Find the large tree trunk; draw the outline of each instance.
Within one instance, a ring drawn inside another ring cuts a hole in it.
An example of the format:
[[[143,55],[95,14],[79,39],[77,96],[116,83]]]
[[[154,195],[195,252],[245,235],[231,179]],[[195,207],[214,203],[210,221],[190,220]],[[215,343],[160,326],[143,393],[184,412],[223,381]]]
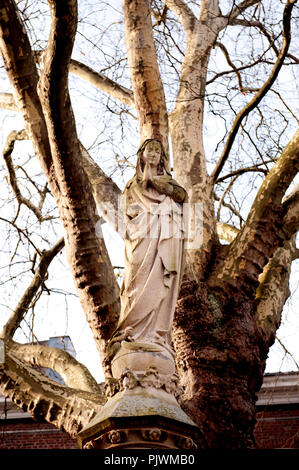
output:
[[[243,228],[230,245],[223,246],[214,251],[214,262],[210,264],[205,282],[197,283],[186,280],[182,287],[175,317],[173,338],[177,357],[177,365],[184,388],[183,406],[187,413],[193,415],[207,438],[207,447],[254,447],[255,404],[258,392],[262,383],[266,359],[270,347],[273,343],[284,303],[289,294],[288,285],[294,242],[283,242],[291,238],[295,225],[298,229],[298,220],[292,213],[292,204],[281,204],[282,193],[286,190],[299,163],[299,132],[297,132],[284,151],[273,169],[266,178],[256,198],[253,211]],[[289,218],[296,222],[290,232],[285,233],[287,225],[283,221]],[[277,290],[280,286],[280,292],[272,295],[273,290]],[[296,196],[290,195],[290,202]],[[277,178],[279,168],[280,179]]]
[[[150,2],[146,0],[124,0],[124,15],[126,46],[131,74],[131,78],[135,100],[135,105],[138,112],[141,144],[146,138],[158,138],[162,143],[166,152],[168,153],[168,119],[165,101],[164,92],[159,70],[153,36],[150,9]]]
[[[262,383],[266,354],[260,335],[256,326],[255,313],[252,303],[244,298],[242,291],[228,292],[218,292],[214,289],[210,289],[206,283],[198,286],[193,283],[187,283],[182,286],[181,298],[178,303],[175,319],[173,340],[177,354],[177,366],[184,386],[183,409],[194,418],[204,434],[208,448],[254,448],[253,432],[255,421],[255,408],[256,394]]]

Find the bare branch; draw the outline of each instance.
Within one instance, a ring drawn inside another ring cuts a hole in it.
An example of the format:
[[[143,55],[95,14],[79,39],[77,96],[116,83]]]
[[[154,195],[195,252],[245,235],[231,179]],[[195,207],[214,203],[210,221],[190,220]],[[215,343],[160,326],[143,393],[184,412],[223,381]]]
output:
[[[299,230],[299,184],[297,184],[289,195],[283,199],[283,210],[284,214],[283,223],[283,228],[286,234],[286,236],[290,237]]]
[[[280,339],[276,336],[276,339],[281,346],[285,352],[286,355],[290,356],[292,360],[293,360],[298,370],[299,370],[299,365],[296,360],[294,356],[286,347]]]
[[[218,41],[215,44],[215,46],[219,47],[222,51],[227,61],[227,62],[231,67],[235,73],[237,77],[239,86],[241,92],[245,91],[244,90],[242,82],[242,79],[238,69],[231,60],[229,55],[228,51],[224,45]]]
[[[97,383],[90,373],[86,366],[80,363],[70,354],[66,351],[45,345],[33,344],[20,344],[13,342],[10,345],[10,350],[14,352],[19,359],[35,366],[39,366],[45,368],[49,368],[59,373],[66,385],[72,388],[94,393],[99,393],[100,389]]]
[[[284,198],[284,194],[299,170],[299,129],[294,135],[284,150],[279,158],[269,172],[262,185],[258,193],[256,200],[264,200],[263,205],[259,208],[263,212],[265,209],[265,202],[271,204],[284,202],[285,204],[297,191],[297,186],[289,196]],[[260,211],[258,215],[262,215]]]
[[[267,39],[271,48],[273,48],[274,51],[277,57],[279,54],[279,50],[276,46],[275,44],[275,40],[272,36],[267,30],[264,24],[259,21],[256,20],[236,19],[231,22],[230,21],[230,25],[235,25],[239,26],[252,27],[258,28],[264,35]]]
[[[250,20],[237,18],[228,24],[232,25],[250,27],[256,28],[260,29],[267,39],[269,43],[270,47],[272,47],[274,51],[277,56],[279,55],[279,51],[275,44],[275,39],[267,30],[264,24],[259,21],[255,20]],[[290,53],[287,53],[286,56],[287,57],[295,63],[299,64],[299,58]]]
[[[222,76],[231,74],[234,72],[240,75],[240,73],[239,72],[253,67],[261,62],[261,58],[258,58],[257,60],[249,64],[242,66],[239,67],[234,70],[225,70],[221,72],[215,74],[211,79],[206,82],[207,85],[209,85]],[[248,91],[249,90],[247,88],[243,88],[244,91]],[[256,89],[252,90],[250,89],[249,91],[257,91]]]
[[[284,208],[281,201],[286,191],[299,169],[299,131],[297,131],[285,149],[280,157],[267,175],[260,188],[244,225],[238,236],[230,246],[230,251],[225,260],[222,268],[222,272],[218,277],[225,279],[228,283],[243,282],[249,287],[253,288],[258,281],[258,277],[269,260],[273,255],[279,245],[290,238],[284,225]]]
[[[84,146],[80,143],[81,154],[82,160],[82,164],[91,185],[93,196],[99,212],[103,219],[107,222],[117,231],[121,231],[122,221],[118,218],[121,217],[119,202],[119,198],[121,194],[121,191],[111,178],[107,176],[99,166],[92,158]],[[18,112],[18,110],[12,94],[7,94],[7,98],[11,105],[11,109]],[[45,185],[38,209],[40,210],[43,202],[43,198],[46,194],[48,190],[47,185]],[[1,107],[1,95],[0,97],[0,109]]]
[[[294,63],[299,64],[299,58],[295,56],[294,55],[289,53],[288,55],[287,53],[287,57],[294,61]]]
[[[135,107],[133,92],[129,89],[121,85],[107,77],[103,74],[94,70],[90,67],[76,60],[72,59],[70,61],[69,72],[73,74],[86,81],[95,87],[103,91],[111,96],[116,99],[131,107]],[[41,62],[42,60],[43,51],[35,51],[34,55],[38,62]],[[1,101],[1,94],[0,99]]]
[[[217,222],[216,226],[217,230],[218,237],[230,243],[235,239],[239,232],[240,231],[236,228],[228,224],[220,222]]]
[[[172,11],[173,11],[178,18],[184,29],[186,33],[188,33],[193,30],[194,26],[194,25],[197,21],[197,19],[193,12],[183,0],[165,0],[164,2],[167,7]]]
[[[264,268],[263,272],[259,277],[259,284],[256,293],[256,301],[257,323],[263,334],[265,340],[269,344],[274,342],[276,331],[280,324],[282,311],[285,303],[290,294],[289,285],[289,279],[291,271],[291,264],[295,250],[295,237],[290,241],[285,242],[284,246],[277,249],[273,256]]]
[[[233,214],[239,218],[241,224],[243,221],[244,220],[239,211],[238,211],[230,204],[223,201],[223,199],[221,200],[221,198],[214,192],[213,194],[215,201],[219,201],[220,203],[220,199],[222,205],[230,210]]]
[[[268,172],[268,170],[260,167],[268,163],[273,163],[272,159],[264,162],[257,164],[253,166],[240,168],[237,170],[231,172],[217,179],[216,183],[219,183],[225,181],[225,180],[235,176],[240,176],[245,173],[248,172],[258,172],[263,173],[266,175]]]
[[[272,47],[274,51],[277,56],[279,55],[279,51],[275,44],[275,38],[271,36],[267,30],[264,24],[259,21],[255,20],[250,20],[237,18],[228,24],[232,25],[250,27],[256,28],[260,29],[267,39],[269,43],[270,47]],[[292,60],[296,63],[299,63],[299,59],[292,54],[288,53],[287,52],[287,57]]]
[[[224,191],[219,201],[217,212],[216,219],[218,222],[220,219],[221,208],[224,202],[225,197],[228,192],[229,192],[235,181],[238,177],[238,175],[235,175],[231,180]]]
[[[291,14],[296,0],[290,0],[287,4],[284,10],[283,21],[283,45],[273,68],[267,80],[251,100],[237,115],[230,131],[221,156],[216,166],[211,175],[212,179],[216,181],[223,168],[223,167],[229,156],[230,151],[241,124],[243,120],[253,109],[257,107],[260,102],[272,86],[276,79],[282,66],[289,47],[291,38],[290,31]]]
[[[39,98],[37,94],[38,73],[36,67],[35,61],[27,34],[16,6],[13,0],[0,0],[1,13],[0,18],[0,23],[1,51],[6,71],[13,89],[14,100],[19,111],[21,112],[25,122],[25,127],[31,139],[42,169],[47,176],[52,189],[56,188],[55,181],[55,176],[53,171],[51,154],[46,126]]]
[[[125,104],[131,107],[135,107],[133,91],[121,85],[110,79],[103,74],[95,71],[86,65],[72,59],[70,62],[70,72],[87,81],[92,85],[124,103]]]
[[[90,392],[81,391],[64,386],[47,377],[36,369],[20,360],[8,347],[5,352],[5,361],[4,365],[0,365],[0,387],[1,393],[23,410],[29,412],[37,421],[46,421],[67,432],[70,436],[75,437],[80,430],[100,411],[105,401],[103,394],[99,393],[95,394]]]
[[[236,6],[234,1],[234,6],[231,11],[227,17],[229,21],[229,23],[233,22],[235,19],[247,9],[252,6],[258,3],[259,3],[260,0],[244,0],[241,2],[237,5]]]
[[[24,204],[26,206],[31,210],[40,222],[52,219],[52,217],[44,217],[39,207],[37,207],[28,199],[23,196],[19,187],[11,155],[14,149],[15,142],[18,140],[24,140],[28,139],[27,132],[23,130],[21,131],[13,131],[8,135],[5,146],[3,152],[3,156],[7,167],[8,173],[8,181],[11,186],[14,193],[19,204],[20,205]]]
[[[1,334],[1,338],[7,339],[12,338],[16,330],[19,326],[31,304],[38,291],[42,285],[46,277],[48,270],[50,264],[54,258],[62,249],[64,245],[64,239],[61,239],[50,249],[42,253],[39,263],[34,275],[33,279],[20,300],[16,308],[8,320],[3,329]]]
[[[280,93],[277,90],[271,89],[271,92],[275,93],[279,98],[288,111],[296,121],[298,126],[299,126],[299,118],[297,118],[297,117],[290,108],[282,97]]]
[[[36,245],[32,240],[28,234],[27,235],[26,230],[21,229],[16,223],[15,220],[10,220],[3,217],[0,217],[0,220],[9,224],[18,232],[20,239],[21,237],[21,235],[25,238],[38,254],[40,251]],[[16,217],[15,218],[16,220]]]

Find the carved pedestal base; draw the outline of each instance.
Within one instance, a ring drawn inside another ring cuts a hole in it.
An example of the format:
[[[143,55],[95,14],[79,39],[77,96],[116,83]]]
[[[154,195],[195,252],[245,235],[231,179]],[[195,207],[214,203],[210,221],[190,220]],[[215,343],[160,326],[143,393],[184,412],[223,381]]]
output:
[[[106,377],[106,393],[108,400],[104,407],[93,419],[86,428],[81,431],[78,436],[78,445],[82,448],[111,449],[117,448],[130,449],[194,449],[201,447],[199,429],[180,407],[178,402],[180,391],[173,355],[170,349],[160,344],[122,341],[109,364],[109,372]]]
[[[106,376],[106,396],[111,397],[116,393],[127,389],[142,388],[155,388],[158,390],[163,390],[177,398],[180,392],[173,354],[161,345],[150,343],[127,342],[123,341],[117,353],[112,360],[110,366],[110,372],[111,376]]]
[[[195,449],[200,447],[200,436],[198,428],[180,408],[175,398],[164,390],[158,390],[152,387],[145,389],[140,385],[132,389],[127,389],[118,393],[109,399],[99,414],[78,434],[78,444],[80,448],[111,449],[121,448],[126,449]]]

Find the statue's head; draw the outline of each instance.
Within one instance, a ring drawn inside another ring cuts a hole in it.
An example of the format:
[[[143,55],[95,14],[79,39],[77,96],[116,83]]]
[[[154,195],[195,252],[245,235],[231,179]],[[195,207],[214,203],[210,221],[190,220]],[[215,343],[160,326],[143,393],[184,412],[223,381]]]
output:
[[[143,156],[145,150],[148,145],[158,145],[160,148],[160,160],[157,167],[157,174],[162,176],[165,172],[170,173],[168,166],[168,160],[162,144],[158,139],[146,139],[143,143],[139,149],[137,153],[137,161],[136,172],[139,177],[143,177],[142,176],[144,169],[145,164]]]

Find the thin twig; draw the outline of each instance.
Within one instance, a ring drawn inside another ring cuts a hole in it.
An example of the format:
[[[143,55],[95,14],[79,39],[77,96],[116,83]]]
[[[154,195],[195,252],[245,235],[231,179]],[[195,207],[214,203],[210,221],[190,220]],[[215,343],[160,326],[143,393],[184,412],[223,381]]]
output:
[[[294,357],[294,356],[285,346],[280,339],[276,336],[276,339],[281,346],[285,352],[285,353],[291,357],[295,364],[298,370],[299,370],[299,365]]]
[[[23,196],[19,187],[15,170],[12,159],[12,153],[14,149],[15,143],[18,140],[24,140],[28,139],[27,134],[25,130],[19,131],[13,131],[8,135],[5,146],[3,152],[4,161],[5,161],[8,172],[8,181],[15,195],[18,202],[19,206],[24,205],[30,209],[34,214],[38,220],[40,222],[51,219],[53,217],[48,217],[44,218],[40,208],[35,206],[31,201]],[[23,170],[26,174],[24,168]]]
[[[286,5],[283,16],[283,45],[275,64],[267,80],[247,105],[238,113],[236,117],[220,158],[211,176],[214,181],[217,180],[229,156],[230,151],[243,119],[254,109],[255,109],[266,94],[270,89],[275,81],[282,66],[288,50],[291,38],[290,29],[291,13],[296,0],[290,0]]]
[[[12,339],[13,335],[23,319],[24,316],[30,307],[32,301],[36,296],[46,277],[48,272],[48,268],[50,264],[56,255],[61,251],[64,246],[64,239],[62,238],[50,249],[42,253],[39,263],[32,280],[9,319],[4,327],[0,337],[7,339],[9,338]]]

